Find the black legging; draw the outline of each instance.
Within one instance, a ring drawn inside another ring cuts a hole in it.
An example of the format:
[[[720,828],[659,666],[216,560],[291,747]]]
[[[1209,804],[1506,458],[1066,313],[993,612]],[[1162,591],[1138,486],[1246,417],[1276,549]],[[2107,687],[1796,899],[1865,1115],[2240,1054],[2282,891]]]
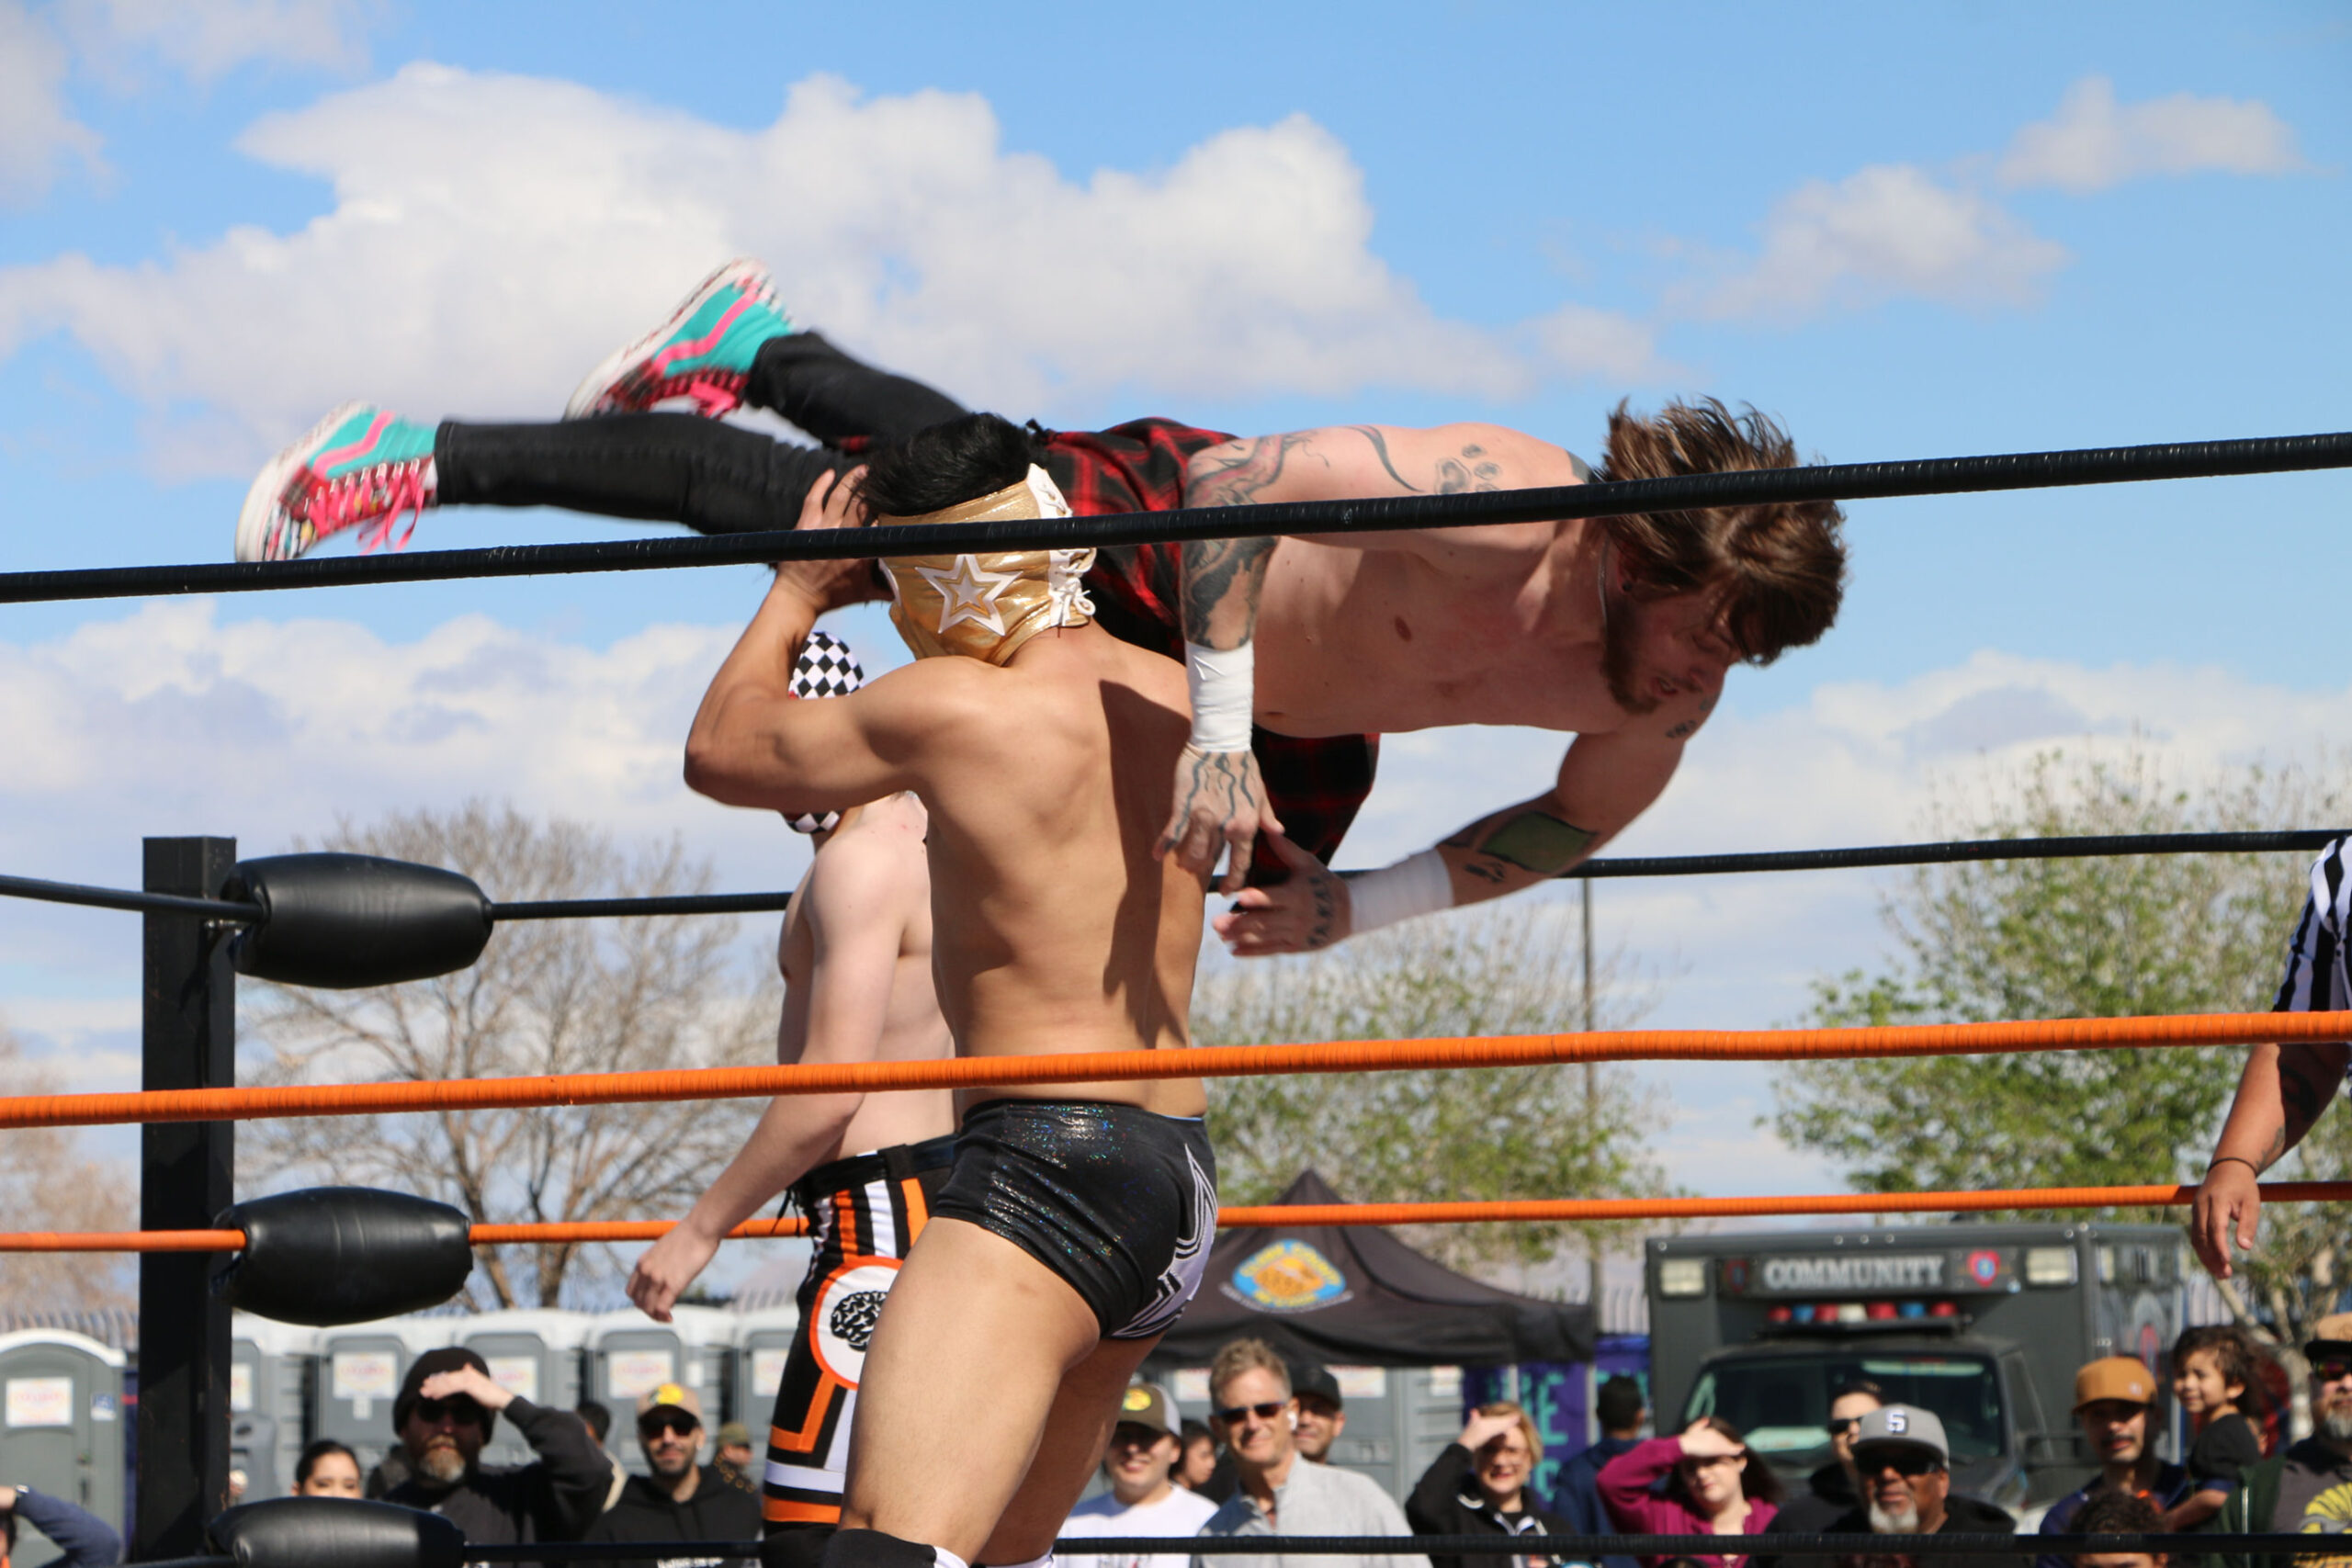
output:
[[[679,523],[706,535],[793,527],[807,492],[819,478],[856,465],[837,445],[854,438],[892,440],[966,413],[966,409],[926,385],[864,365],[812,332],[773,339],[759,349],[744,391],[747,404],[774,411],[827,445],[796,446],[693,414],[649,413],[531,424],[442,423],[435,449],[440,505],[553,506],[592,514]]]

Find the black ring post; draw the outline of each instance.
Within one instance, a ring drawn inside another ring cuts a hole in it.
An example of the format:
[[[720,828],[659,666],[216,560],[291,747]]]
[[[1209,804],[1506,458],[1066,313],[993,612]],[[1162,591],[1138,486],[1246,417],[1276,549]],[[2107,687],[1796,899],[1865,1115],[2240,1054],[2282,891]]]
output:
[[[220,1261],[212,1254],[148,1253],[140,1260],[139,1377],[133,1559],[189,1557],[204,1552],[204,1526],[228,1504],[230,1308],[210,1292],[207,1278]],[[233,1086],[235,976],[229,960],[228,930],[192,913],[150,912],[143,917],[143,1089],[152,1091]],[[205,1229],[232,1202],[232,1122],[148,1125],[142,1129],[141,1224],[144,1229]],[[216,897],[237,863],[233,838],[151,838],[144,840],[144,890],[198,897]]]

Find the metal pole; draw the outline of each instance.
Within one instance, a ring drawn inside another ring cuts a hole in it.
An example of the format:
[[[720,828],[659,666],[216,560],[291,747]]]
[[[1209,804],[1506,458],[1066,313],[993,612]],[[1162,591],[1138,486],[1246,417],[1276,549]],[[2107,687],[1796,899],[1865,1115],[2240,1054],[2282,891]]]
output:
[[[1597,1028],[1593,940],[1593,890],[1591,881],[1580,882],[1582,981],[1581,985],[1582,1029],[1589,1034]],[[1598,1239],[1589,1242],[1588,1301],[1592,1312],[1595,1332],[1599,1333],[1603,1300],[1603,1267]],[[1598,1136],[1599,1096],[1596,1063],[1588,1062],[1583,1065],[1585,1108],[1589,1136]]]
[[[229,1443],[230,1311],[208,1290],[209,1276],[221,1262],[214,1254],[150,1254],[141,1258],[138,1438],[133,1560],[192,1556],[201,1552],[204,1525],[226,1505]],[[228,931],[190,913],[151,913],[144,916],[142,1087],[148,1090],[228,1087],[234,1083],[234,975],[228,959]],[[141,1224],[143,1228],[206,1228],[232,1200],[232,1122],[154,1124],[142,1128]],[[235,840],[223,838],[152,838],[145,840],[143,888],[156,892],[216,897],[236,862]]]

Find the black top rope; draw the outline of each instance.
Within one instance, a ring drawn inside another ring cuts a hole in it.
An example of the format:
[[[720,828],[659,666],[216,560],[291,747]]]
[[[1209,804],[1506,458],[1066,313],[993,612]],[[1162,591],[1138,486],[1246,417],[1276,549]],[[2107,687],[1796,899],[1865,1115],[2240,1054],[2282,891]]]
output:
[[[1216,507],[1072,518],[757,533],[530,547],[507,547],[255,563],[216,563],[0,573],[0,603],[242,592],[356,584],[962,552],[1117,546],[1164,541],[1470,526],[1777,502],[1870,499],[2277,472],[2352,467],[2352,432],[2303,435],[1758,470],[1491,492]]]
[[[1563,879],[1596,879],[1892,867],[1951,863],[2194,853],[2236,853],[2315,850],[2345,834],[2341,828],[2223,832],[1996,839],[1798,851],[1592,860],[1560,874]],[[783,910],[794,894],[789,889],[769,892],[492,903],[489,915],[496,922],[573,919],[757,913]],[[0,876],[0,897],[146,913],[192,915],[224,923],[245,924],[261,919],[264,910],[254,903]]]

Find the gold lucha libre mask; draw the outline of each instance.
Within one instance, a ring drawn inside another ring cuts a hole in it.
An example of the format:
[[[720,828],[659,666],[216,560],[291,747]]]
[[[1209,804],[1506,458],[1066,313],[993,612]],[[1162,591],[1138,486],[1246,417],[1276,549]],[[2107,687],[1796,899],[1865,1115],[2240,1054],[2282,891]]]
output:
[[[960,655],[1002,665],[1031,637],[1045,630],[1087,624],[1094,611],[1081,581],[1096,557],[1091,547],[890,558],[881,562],[893,591],[892,620],[917,658]],[[1070,508],[1045,470],[1032,464],[1023,482],[938,512],[910,517],[877,516],[876,523],[919,525],[1072,516]]]

